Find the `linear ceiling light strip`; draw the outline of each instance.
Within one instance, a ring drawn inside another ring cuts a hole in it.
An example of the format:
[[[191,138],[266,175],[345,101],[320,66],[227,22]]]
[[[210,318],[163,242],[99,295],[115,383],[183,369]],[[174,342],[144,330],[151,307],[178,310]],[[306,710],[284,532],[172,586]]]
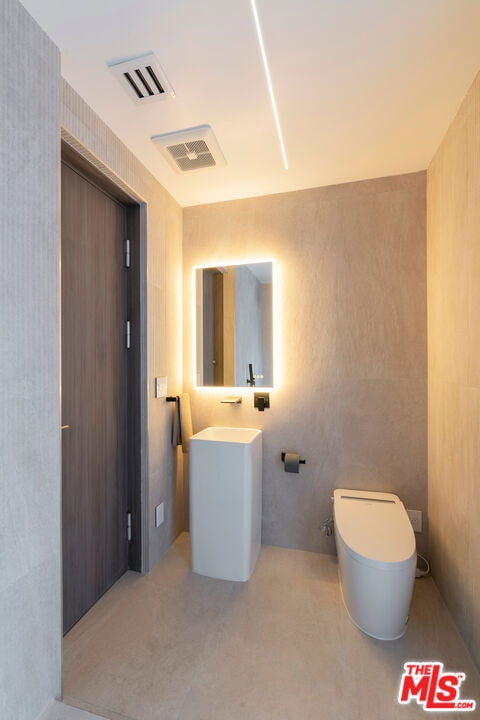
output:
[[[278,112],[272,83],[269,68],[260,22],[256,5],[256,0],[251,0],[251,3],[259,45],[263,62],[269,92],[272,106],[275,123],[285,169],[288,170],[288,163]]]

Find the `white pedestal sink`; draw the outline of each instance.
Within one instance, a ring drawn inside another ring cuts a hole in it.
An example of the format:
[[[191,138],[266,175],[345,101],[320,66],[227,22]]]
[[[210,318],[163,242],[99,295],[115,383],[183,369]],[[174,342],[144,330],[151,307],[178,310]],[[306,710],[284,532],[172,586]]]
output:
[[[262,432],[257,429],[221,427],[208,427],[190,438],[190,527],[192,566],[193,572],[215,578],[237,581],[247,581],[253,571],[260,550],[261,540],[262,488]]]

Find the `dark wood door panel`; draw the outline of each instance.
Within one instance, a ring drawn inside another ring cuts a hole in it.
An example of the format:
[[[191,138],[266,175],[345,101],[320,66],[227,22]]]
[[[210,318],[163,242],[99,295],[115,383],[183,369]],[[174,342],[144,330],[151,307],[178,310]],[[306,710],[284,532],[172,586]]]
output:
[[[126,424],[127,373],[124,334],[127,295],[126,274],[123,265],[123,245],[125,234],[125,209],[67,165],[62,165],[62,423],[70,425],[62,434],[64,610],[64,631],[70,628],[127,568],[128,551],[126,533],[127,491]]]

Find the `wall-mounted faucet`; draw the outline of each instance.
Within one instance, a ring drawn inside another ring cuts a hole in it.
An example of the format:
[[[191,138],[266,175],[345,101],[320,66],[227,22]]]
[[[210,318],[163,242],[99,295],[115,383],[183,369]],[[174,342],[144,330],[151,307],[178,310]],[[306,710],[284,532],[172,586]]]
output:
[[[269,392],[254,392],[254,407],[263,412],[266,408],[267,410],[270,406],[269,397]]]

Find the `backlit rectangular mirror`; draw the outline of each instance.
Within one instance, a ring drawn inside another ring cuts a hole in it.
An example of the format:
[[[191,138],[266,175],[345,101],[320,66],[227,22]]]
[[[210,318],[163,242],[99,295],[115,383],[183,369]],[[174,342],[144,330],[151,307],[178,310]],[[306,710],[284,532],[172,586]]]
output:
[[[251,263],[195,268],[196,324],[196,386],[251,387],[253,378],[255,387],[273,387],[273,319],[272,315],[273,277],[273,261],[264,261]]]

